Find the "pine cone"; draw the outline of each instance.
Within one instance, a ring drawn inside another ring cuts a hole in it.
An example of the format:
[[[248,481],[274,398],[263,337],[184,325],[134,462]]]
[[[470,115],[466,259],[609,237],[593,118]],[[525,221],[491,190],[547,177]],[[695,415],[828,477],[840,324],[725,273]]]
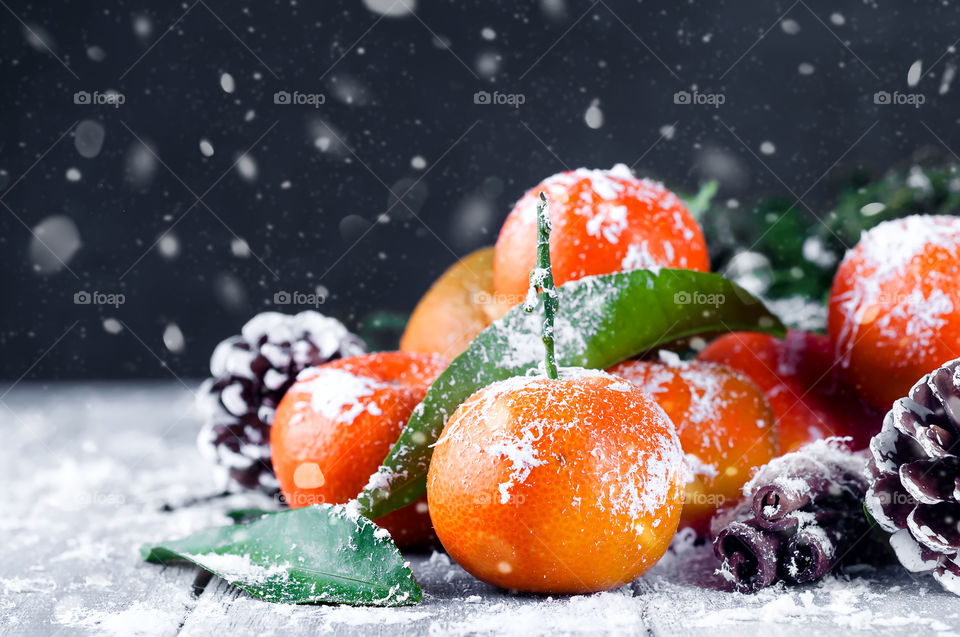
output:
[[[806,445],[799,450],[782,456],[759,468],[754,476],[744,487],[744,499],[733,508],[719,512],[711,522],[715,553],[722,562],[720,571],[738,590],[754,592],[779,580],[797,584],[818,580],[838,564],[860,555],[852,551],[867,535],[869,525],[862,511],[862,500],[868,484],[864,471],[865,459],[862,453],[852,453],[845,444],[850,438],[831,438]]]
[[[960,362],[958,358],[925,376],[912,387],[908,397],[897,400],[885,418],[881,432],[872,438],[870,449],[873,457],[869,466],[872,477],[865,504],[867,509],[881,527],[892,534],[890,542],[903,566],[911,572],[931,572],[944,588],[960,596],[960,457]]]
[[[360,338],[350,332],[337,320],[313,311],[305,311],[293,316],[267,311],[254,317],[243,326],[241,334],[222,341],[214,350],[210,364],[212,376],[204,382],[198,394],[198,401],[206,419],[197,440],[202,453],[223,469],[224,487],[234,483],[249,489],[259,488],[269,493],[277,492],[278,485],[273,473],[269,443],[271,426],[275,409],[283,396],[303,369],[336,359],[365,353],[365,348]]]

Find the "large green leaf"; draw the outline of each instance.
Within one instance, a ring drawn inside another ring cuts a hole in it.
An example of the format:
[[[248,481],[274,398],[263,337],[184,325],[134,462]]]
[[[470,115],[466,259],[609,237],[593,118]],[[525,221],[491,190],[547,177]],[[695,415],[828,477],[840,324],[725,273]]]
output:
[[[558,287],[560,307],[555,326],[558,364],[602,369],[662,345],[696,335],[740,330],[761,331],[782,336],[784,328],[760,301],[735,284],[716,274],[666,268],[658,270],[640,270],[588,277]],[[373,519],[413,502],[425,492],[427,471],[433,445],[452,412],[474,392],[496,381],[523,374],[537,367],[543,356],[539,315],[525,313],[517,306],[477,336],[466,351],[454,360],[432,385],[423,401],[416,409],[394,447],[358,498],[363,512]]]
[[[342,506],[321,505],[269,514],[249,524],[220,527],[201,531],[184,539],[143,546],[140,554],[149,562],[184,560],[192,562],[266,601],[298,604],[315,602],[385,606],[404,605],[419,602],[423,594],[399,552],[387,534],[369,520]]]

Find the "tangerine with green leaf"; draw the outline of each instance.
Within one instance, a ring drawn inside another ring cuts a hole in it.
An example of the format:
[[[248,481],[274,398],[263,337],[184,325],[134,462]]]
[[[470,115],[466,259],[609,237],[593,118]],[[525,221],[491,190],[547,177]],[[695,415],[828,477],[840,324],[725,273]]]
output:
[[[395,352],[382,352],[337,360],[302,372],[280,402],[271,429],[271,444],[274,469],[286,502],[294,508],[322,503],[339,504],[352,500],[384,459],[428,387],[447,364],[447,360],[436,355]],[[433,538],[426,502],[422,500],[375,520],[389,531],[399,546],[423,544]]]
[[[615,588],[643,574],[664,554],[675,532],[682,506],[684,461],[674,427],[662,409],[634,385],[604,372],[556,368],[553,326],[559,300],[553,288],[549,251],[550,224],[543,192],[537,205],[537,267],[531,272],[530,283],[545,308],[542,335],[544,354],[543,374],[502,380],[480,390],[457,408],[446,424],[434,448],[427,479],[428,502],[436,533],[447,552],[466,570],[485,582],[509,589],[546,593],[581,593]]]

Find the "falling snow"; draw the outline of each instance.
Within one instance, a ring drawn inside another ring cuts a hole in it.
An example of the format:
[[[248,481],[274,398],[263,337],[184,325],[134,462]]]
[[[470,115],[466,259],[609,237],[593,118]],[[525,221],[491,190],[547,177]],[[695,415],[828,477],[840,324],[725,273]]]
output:
[[[223,73],[220,77],[220,85],[223,91],[231,95],[235,90],[235,81],[232,75],[228,73]]]
[[[157,168],[157,162],[156,157],[153,152],[139,141],[134,141],[130,147],[127,155],[125,169],[125,177],[130,184],[136,188],[142,188],[148,186],[152,181],[155,175]]]
[[[123,331],[123,327],[121,323],[117,319],[113,318],[105,318],[102,323],[103,328],[107,333],[116,335]]]
[[[920,82],[922,71],[922,60],[917,60],[909,67],[907,75],[907,83],[909,87],[915,87]]]
[[[252,182],[256,180],[258,175],[258,167],[256,161],[248,154],[243,154],[238,159],[236,165],[237,171],[242,178],[248,182]]]
[[[394,0],[363,0],[364,6],[372,12],[388,17],[402,17],[414,12],[417,8],[417,0],[404,0],[400,1]]]
[[[801,28],[798,22],[792,19],[787,18],[781,21],[780,25],[783,32],[789,35],[794,35],[800,32]]]
[[[74,144],[77,151],[82,157],[90,159],[97,157],[100,153],[104,143],[105,137],[105,129],[99,122],[92,120],[83,120],[77,126],[74,133]]]
[[[28,250],[30,261],[35,272],[42,274],[54,274],[66,268],[82,245],[77,225],[69,218],[58,214],[46,218],[33,228]]]
[[[182,332],[176,323],[170,323],[165,328],[162,336],[164,344],[169,351],[175,354],[182,353],[185,349],[185,340]]]
[[[87,48],[87,55],[90,60],[97,62],[101,62],[105,60],[107,56],[106,53],[102,47],[93,45]]]
[[[144,15],[138,15],[133,18],[133,29],[135,34],[139,37],[145,39],[150,37],[153,32],[153,26],[149,18]]]
[[[588,127],[594,129],[598,129],[602,127],[604,122],[604,114],[600,107],[600,103],[599,99],[594,99],[584,114],[584,119]]]
[[[235,257],[242,258],[246,258],[250,256],[251,252],[248,243],[244,240],[238,237],[231,240],[230,245],[231,252]]]
[[[161,237],[157,244],[157,248],[161,255],[168,260],[177,257],[180,252],[180,243],[178,238],[172,232],[168,232]]]

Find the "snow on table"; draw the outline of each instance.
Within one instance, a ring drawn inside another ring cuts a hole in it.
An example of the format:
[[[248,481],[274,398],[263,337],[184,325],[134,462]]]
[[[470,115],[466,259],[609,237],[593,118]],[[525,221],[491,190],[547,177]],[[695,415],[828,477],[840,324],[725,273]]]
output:
[[[235,635],[305,632],[355,635],[566,634],[592,633],[723,636],[841,634],[897,635],[902,634],[960,635],[960,598],[947,594],[928,578],[912,579],[895,565],[881,570],[865,569],[806,587],[773,587],[753,596],[725,592],[710,550],[680,543],[644,578],[619,590],[594,595],[546,597],[506,593],[475,580],[439,552],[407,556],[425,594],[421,605],[386,609],[325,606],[293,606],[265,603],[189,565],[158,566],[141,562],[137,549],[143,542],[175,538],[212,525],[227,524],[226,510],[251,506],[268,507],[273,503],[258,494],[230,496],[188,506],[162,507],[213,493],[215,486],[193,443],[200,424],[190,391],[175,383],[44,384],[20,384],[0,404],[0,477],[5,488],[5,503],[0,519],[0,631],[6,634]]]

